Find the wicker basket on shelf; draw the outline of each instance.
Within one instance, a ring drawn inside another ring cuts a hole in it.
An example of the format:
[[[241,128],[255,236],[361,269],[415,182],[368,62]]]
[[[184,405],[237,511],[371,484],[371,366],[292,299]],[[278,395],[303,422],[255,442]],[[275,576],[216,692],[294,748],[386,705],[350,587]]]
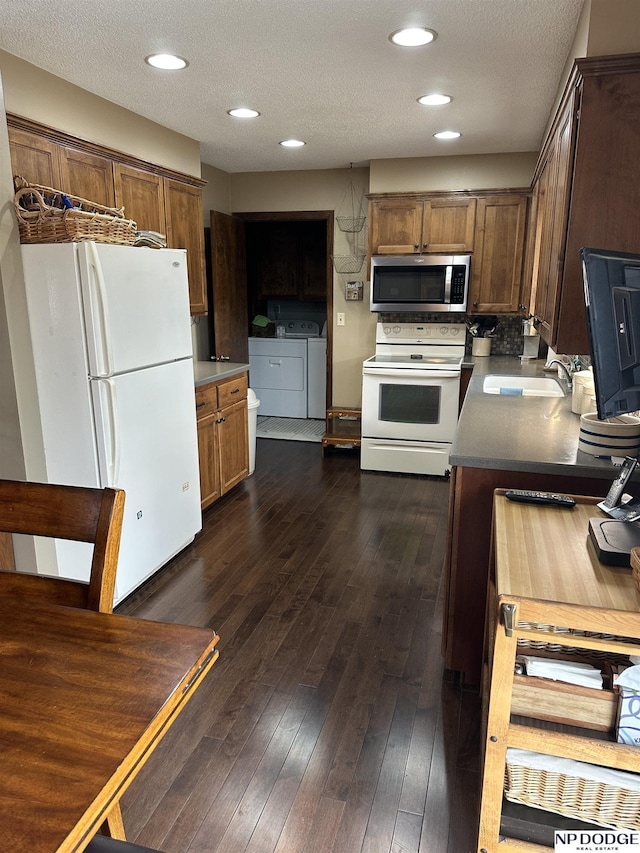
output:
[[[534,754],[508,749],[507,754],[504,795],[509,801],[605,827],[640,830],[640,787],[638,774],[606,769],[608,781],[600,780],[593,772],[596,768],[586,763],[562,759],[555,759],[556,764],[564,765],[567,769],[547,769],[541,765],[544,756],[537,756],[536,766],[531,766],[527,759],[521,761],[519,753],[530,757]]]
[[[133,245],[137,228],[135,221],[124,219],[124,208],[109,208],[79,197],[64,193],[60,190],[40,185],[27,183],[23,178],[15,177],[14,184],[16,189],[14,201],[21,243],[61,243],[91,240],[102,243],[122,245]]]

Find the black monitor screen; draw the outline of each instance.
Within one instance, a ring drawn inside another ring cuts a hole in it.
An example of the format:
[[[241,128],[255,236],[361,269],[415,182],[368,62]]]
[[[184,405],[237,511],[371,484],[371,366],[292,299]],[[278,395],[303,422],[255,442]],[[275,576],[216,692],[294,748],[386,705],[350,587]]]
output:
[[[602,419],[640,410],[640,255],[583,248],[580,252],[582,263],[587,319],[593,368],[598,417]]]

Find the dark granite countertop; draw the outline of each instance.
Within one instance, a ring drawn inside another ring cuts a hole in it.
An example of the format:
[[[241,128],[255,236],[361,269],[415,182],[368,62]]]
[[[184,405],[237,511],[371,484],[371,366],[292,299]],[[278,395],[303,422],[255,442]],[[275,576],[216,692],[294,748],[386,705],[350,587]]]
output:
[[[600,459],[578,450],[580,416],[571,411],[571,393],[563,383],[565,397],[533,397],[487,394],[482,389],[485,376],[491,374],[550,377],[557,374],[543,371],[544,359],[522,363],[518,357],[508,356],[478,357],[465,356],[464,365],[473,366],[473,371],[461,413],[457,432],[450,455],[450,465],[481,468],[613,479],[615,469],[610,459]]]

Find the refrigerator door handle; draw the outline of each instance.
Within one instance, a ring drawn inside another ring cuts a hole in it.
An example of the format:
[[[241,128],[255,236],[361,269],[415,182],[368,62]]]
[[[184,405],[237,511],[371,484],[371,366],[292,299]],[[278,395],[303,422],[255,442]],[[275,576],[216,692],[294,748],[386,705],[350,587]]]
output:
[[[90,275],[91,303],[94,311],[95,343],[97,366],[97,376],[103,376],[113,374],[113,357],[111,343],[108,304],[104,275],[95,241],[87,241],[87,257]]]
[[[106,470],[107,481],[104,486],[115,487],[119,480],[121,451],[118,426],[118,413],[116,387],[113,379],[107,378],[101,378],[94,381],[99,382],[98,389],[100,394],[103,398],[104,404],[102,408],[103,414],[104,445],[107,453]]]

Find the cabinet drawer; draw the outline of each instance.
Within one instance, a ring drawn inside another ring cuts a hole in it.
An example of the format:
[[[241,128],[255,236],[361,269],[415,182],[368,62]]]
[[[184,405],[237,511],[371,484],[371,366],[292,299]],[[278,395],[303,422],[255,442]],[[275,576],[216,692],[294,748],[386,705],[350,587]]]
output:
[[[210,414],[218,409],[217,395],[217,386],[212,383],[196,387],[195,391],[196,405],[196,415],[198,419]]]
[[[242,374],[217,385],[217,398],[218,406],[221,408],[247,398],[248,387],[248,383],[246,374]]]

